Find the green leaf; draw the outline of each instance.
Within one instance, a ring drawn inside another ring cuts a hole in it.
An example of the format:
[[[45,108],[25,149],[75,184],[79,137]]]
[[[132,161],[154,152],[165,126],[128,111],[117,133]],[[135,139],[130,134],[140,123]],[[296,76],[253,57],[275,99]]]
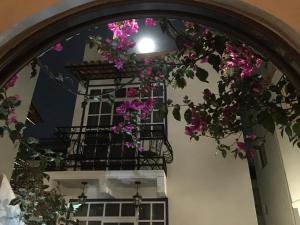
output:
[[[219,56],[214,54],[210,54],[208,58],[209,65],[210,63],[216,71],[219,72],[219,68],[221,60]]]
[[[197,77],[200,81],[208,83],[207,79],[209,74],[208,73],[207,71],[199,67],[197,67],[196,77],[197,75]]]
[[[193,79],[194,78],[194,74],[193,70],[189,70],[191,69],[185,71],[187,77]]]
[[[274,121],[278,124],[287,125],[288,121],[288,119],[286,115],[284,110],[280,109],[277,109],[277,112],[276,110],[273,114],[272,112],[272,117]]]
[[[257,117],[259,123],[267,130],[272,133],[274,133],[275,129],[275,123],[272,117],[268,112],[264,111],[262,111]]]
[[[15,125],[16,130],[19,132],[21,132],[24,127],[25,129],[25,124],[20,122],[17,122]]]
[[[292,128],[295,134],[299,136],[300,134],[300,122],[298,122],[296,123],[292,126]]]
[[[173,100],[169,99],[167,101],[167,105],[171,105],[173,102]]]
[[[179,121],[181,121],[180,108],[180,107],[177,103],[174,107],[174,108],[172,113],[175,119]]]
[[[15,142],[19,137],[20,135],[18,131],[17,130],[13,130],[9,132],[10,139],[11,139],[14,144]]]
[[[29,145],[34,144],[38,144],[39,142],[39,140],[33,137],[31,137],[27,138],[27,141],[26,141]]]
[[[285,128],[285,131],[288,136],[288,137],[292,137],[292,130],[289,126]]]
[[[216,36],[215,39],[215,48],[216,50],[220,55],[223,54],[225,48],[226,38],[222,36]]]
[[[227,154],[227,151],[225,150],[221,150],[222,156],[224,158],[226,158]]]
[[[187,109],[184,114],[185,121],[188,123],[191,123],[192,119],[192,113],[191,109]]]
[[[10,201],[9,205],[13,205],[14,206],[21,203],[22,200],[19,196],[15,198]]]

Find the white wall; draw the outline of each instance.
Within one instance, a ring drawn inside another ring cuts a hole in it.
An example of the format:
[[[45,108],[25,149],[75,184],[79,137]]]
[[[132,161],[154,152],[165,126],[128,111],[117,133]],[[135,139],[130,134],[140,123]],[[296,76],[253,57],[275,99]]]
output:
[[[282,159],[282,156],[280,150],[280,146],[276,134],[274,135],[266,131],[262,128],[256,130],[258,135],[265,135],[266,139],[265,149],[267,158],[267,164],[263,169],[257,157],[256,162],[257,181],[261,197],[262,204],[266,225],[274,225],[291,224],[295,224],[293,211],[291,201],[288,185],[286,177],[286,173]]]
[[[179,122],[173,119],[173,115],[169,115],[168,122],[169,141],[173,148],[174,152],[174,162],[168,166],[168,172],[167,183],[169,203],[169,216],[170,224],[175,225],[242,225],[256,225],[257,223],[250,177],[246,160],[235,159],[229,154],[225,160],[219,152],[216,156],[216,144],[214,140],[202,136],[199,141],[190,141],[188,136],[184,135],[184,121]],[[196,103],[202,101],[202,93],[205,87],[209,87],[213,90],[217,89],[216,82],[219,76],[209,65],[204,66],[210,73],[209,79],[210,83],[206,85],[196,80],[192,80],[188,82],[188,86],[183,91],[179,89],[174,90],[171,88],[168,89],[168,98],[172,98],[176,102],[181,103],[184,95],[190,96]],[[180,110],[184,113],[184,107]],[[230,139],[234,142],[234,137]]]
[[[29,109],[31,102],[32,97],[38,76],[34,77],[35,78],[30,78],[31,74],[30,74],[32,70],[30,65],[23,68],[19,73],[20,77],[17,81],[15,86],[9,89],[7,94],[9,96],[17,94],[21,96],[21,105],[18,107],[16,109],[17,120],[21,122],[25,122]],[[12,172],[13,168],[13,164],[16,156],[18,145],[14,145],[11,141],[7,134],[0,140],[0,174],[3,173],[10,179]],[[39,74],[39,68],[37,68],[37,74]]]

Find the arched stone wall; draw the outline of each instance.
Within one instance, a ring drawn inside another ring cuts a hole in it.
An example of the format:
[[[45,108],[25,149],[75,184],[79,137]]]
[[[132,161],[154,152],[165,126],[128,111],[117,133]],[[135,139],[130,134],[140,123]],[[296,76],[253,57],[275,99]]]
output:
[[[290,4],[286,4],[281,0],[272,5],[255,0],[234,1],[226,0],[219,0],[209,1],[205,0],[171,1],[152,1],[142,0],[138,2],[129,0],[104,0],[100,1],[84,0],[50,0],[41,2],[34,0],[23,1],[13,0],[0,3],[0,14],[6,16],[5,22],[0,25],[1,31],[15,24],[12,28],[0,35],[0,70],[1,74],[0,83],[5,82],[11,75],[29,62],[39,51],[48,47],[68,32],[78,28],[83,24],[87,24],[100,18],[108,19],[117,16],[121,18],[126,16],[151,14],[155,13],[176,15],[185,17],[189,16],[196,17],[209,26],[213,26],[230,34],[235,35],[258,48],[264,54],[272,60],[290,79],[300,89],[300,53],[300,37],[299,32],[300,28],[296,18],[300,7],[296,0],[289,0]],[[279,9],[274,5],[278,5]]]

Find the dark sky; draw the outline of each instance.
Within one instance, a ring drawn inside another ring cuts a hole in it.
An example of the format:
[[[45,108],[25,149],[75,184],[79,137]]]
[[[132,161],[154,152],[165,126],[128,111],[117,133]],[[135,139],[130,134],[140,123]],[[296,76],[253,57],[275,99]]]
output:
[[[32,136],[42,138],[51,137],[56,127],[63,126],[71,126],[76,97],[75,95],[70,93],[62,87],[58,85],[56,81],[52,80],[44,71],[41,70],[37,83],[32,100],[40,114],[44,122],[29,126],[25,131],[25,136]],[[82,63],[86,41],[89,35],[98,35],[105,38],[111,36],[111,32],[107,30],[105,24],[100,24],[98,27],[88,28],[82,30],[79,35],[74,36],[71,40],[61,42],[64,48],[61,52],[50,51],[43,55],[41,59],[43,63],[47,64],[50,70],[55,74],[60,73],[68,76],[72,75],[68,71],[63,68],[66,63]],[[133,36],[133,38],[136,42],[140,38],[147,36],[152,37],[158,50],[163,51],[171,50],[175,48],[175,44],[167,35],[162,33],[159,26],[150,28],[144,26],[140,26],[139,33]],[[76,90],[77,84],[75,80],[72,87]]]

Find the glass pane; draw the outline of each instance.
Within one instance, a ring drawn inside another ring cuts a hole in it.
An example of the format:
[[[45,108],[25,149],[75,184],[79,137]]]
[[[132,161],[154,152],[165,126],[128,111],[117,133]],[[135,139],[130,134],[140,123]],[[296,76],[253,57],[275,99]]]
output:
[[[97,89],[99,90],[95,89],[90,91],[90,95],[94,96],[101,95],[101,89]]]
[[[101,221],[90,221],[89,220],[88,225],[101,225]]]
[[[118,98],[122,98],[126,96],[126,88],[122,88],[122,89],[117,90],[115,94],[116,97]]]
[[[89,105],[89,114],[99,114],[100,106],[100,102],[91,102]]]
[[[100,120],[100,126],[107,126],[111,125],[111,115],[101,115]]]
[[[155,87],[153,91],[153,96],[163,96],[163,87],[164,86],[160,85],[156,87]]]
[[[103,211],[104,205],[102,204],[90,204],[89,216],[101,216],[103,215]]]
[[[160,109],[158,108],[162,105],[163,101],[163,98],[157,98],[153,99],[155,100],[155,107],[153,108],[158,109]]]
[[[141,204],[139,211],[139,219],[142,220],[149,220],[150,218],[150,204]]]
[[[112,203],[107,203],[106,206],[105,212],[105,216],[119,216],[120,204]]]
[[[152,222],[152,225],[164,225],[164,222]]]
[[[98,116],[89,116],[87,122],[87,126],[98,126]]]
[[[139,225],[150,225],[150,222],[139,222]]]
[[[161,113],[157,111],[154,111],[153,114],[153,122],[156,123],[162,123],[163,121],[163,117]]]
[[[122,205],[121,216],[135,216],[135,208],[133,204],[127,203],[123,203]]]
[[[87,216],[87,209],[88,205],[86,204],[82,205],[78,208],[78,209],[76,213],[74,215],[77,217],[83,216]]]
[[[109,95],[114,96],[114,89],[103,89],[103,98],[108,98]]]
[[[109,102],[102,102],[101,110],[101,114],[111,114],[112,106]]]
[[[156,203],[152,204],[152,219],[155,220],[163,220],[164,218],[164,204],[159,203]]]

